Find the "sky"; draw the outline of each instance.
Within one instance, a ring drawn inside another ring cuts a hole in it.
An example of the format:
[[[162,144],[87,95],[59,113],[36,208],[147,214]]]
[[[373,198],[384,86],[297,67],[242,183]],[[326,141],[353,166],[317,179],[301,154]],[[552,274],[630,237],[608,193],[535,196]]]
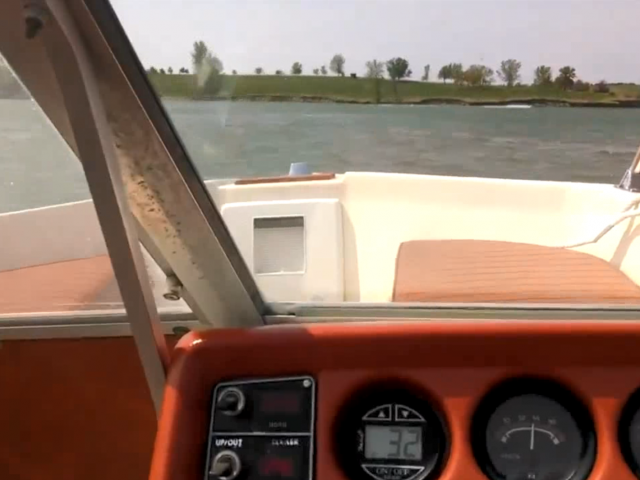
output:
[[[421,76],[424,65],[431,64],[432,78],[442,65],[453,62],[486,64],[496,70],[502,60],[514,58],[522,62],[522,80],[531,81],[535,67],[542,64],[551,66],[555,72],[564,65],[575,66],[578,77],[586,81],[640,82],[640,27],[640,0],[110,0],[145,68],[191,68],[190,54],[195,40],[203,40],[223,62],[226,72],[251,73],[259,66],[271,74],[278,68],[288,73],[294,61],[302,62],[304,74],[311,74],[313,68],[328,65],[333,54],[342,53],[346,59],[345,72],[361,74],[365,73],[365,62],[372,59],[385,60],[399,56],[408,59],[416,80]]]

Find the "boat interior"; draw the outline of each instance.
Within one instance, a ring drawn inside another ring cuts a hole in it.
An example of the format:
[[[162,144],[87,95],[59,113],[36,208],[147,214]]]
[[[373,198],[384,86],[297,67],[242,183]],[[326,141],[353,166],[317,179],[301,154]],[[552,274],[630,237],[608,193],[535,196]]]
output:
[[[204,180],[200,177],[108,0],[5,0],[0,8],[0,53],[83,167],[92,200],[0,214],[0,479],[244,480],[286,479],[303,480],[630,480],[640,477],[640,304],[639,152],[619,185],[357,172],[315,172],[259,178]]]
[[[640,304],[640,243],[635,241],[640,231],[634,220],[640,196],[608,185],[365,173],[302,177],[255,179],[255,184],[239,181],[205,182],[242,256],[255,277],[260,290],[270,302],[317,302],[554,303]],[[3,242],[12,254],[0,257],[0,280],[12,294],[7,296],[8,306],[0,305],[0,311],[11,313],[33,311],[56,303],[65,309],[70,304],[100,303],[112,308],[122,304],[93,204],[91,200],[0,215],[1,230],[12,233]],[[161,299],[166,276],[151,256],[144,252],[151,280]],[[37,306],[24,287],[33,281],[42,282]],[[72,270],[75,274],[59,277],[59,268]],[[56,228],[61,232],[53,238],[46,234]],[[52,275],[62,280],[54,283],[46,279]],[[91,302],[78,301],[77,295],[90,298]],[[529,272],[525,281],[520,277],[523,270]]]

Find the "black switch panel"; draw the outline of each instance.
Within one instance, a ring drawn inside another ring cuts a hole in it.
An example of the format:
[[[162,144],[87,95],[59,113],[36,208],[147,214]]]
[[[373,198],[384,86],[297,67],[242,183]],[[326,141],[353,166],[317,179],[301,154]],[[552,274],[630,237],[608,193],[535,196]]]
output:
[[[209,443],[205,479],[210,480],[272,480],[276,479],[311,480],[313,476],[314,420],[315,412],[315,382],[311,376],[259,379],[233,381],[217,384],[213,393]]]
[[[233,432],[264,433],[269,432],[310,433],[313,414],[313,400],[314,388],[313,379],[306,377],[291,379],[238,382],[231,382],[218,385],[214,391],[213,414],[213,429],[217,432]],[[239,412],[235,410],[238,406],[242,407]],[[239,402],[234,400],[240,396]],[[231,400],[232,406],[228,407]]]
[[[311,438],[307,436],[279,436],[275,437],[261,436],[247,436],[216,435],[213,440],[209,458],[209,463],[213,468],[216,457],[220,458],[220,454],[228,450],[233,451],[242,462],[242,469],[235,478],[240,479],[262,480],[281,479],[302,480],[311,479]],[[216,479],[215,473],[211,467],[209,478]]]

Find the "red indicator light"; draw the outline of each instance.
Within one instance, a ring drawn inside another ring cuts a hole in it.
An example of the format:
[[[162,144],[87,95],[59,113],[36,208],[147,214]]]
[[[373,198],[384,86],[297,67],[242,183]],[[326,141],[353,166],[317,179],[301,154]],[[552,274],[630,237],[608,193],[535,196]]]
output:
[[[297,392],[266,392],[259,395],[259,409],[264,413],[270,413],[274,414],[281,413],[286,413],[291,414],[298,413],[301,409],[301,395]]]
[[[290,477],[294,477],[294,467],[292,459],[279,457],[270,456],[261,458],[259,462],[258,469],[261,476],[270,477],[268,476]]]

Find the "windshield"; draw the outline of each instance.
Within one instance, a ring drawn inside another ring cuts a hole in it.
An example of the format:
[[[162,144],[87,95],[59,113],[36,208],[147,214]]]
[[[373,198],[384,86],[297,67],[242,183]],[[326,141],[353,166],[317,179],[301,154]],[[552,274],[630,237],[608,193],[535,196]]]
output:
[[[113,313],[125,311],[92,201],[81,163],[16,76],[4,58],[0,54],[0,243],[2,247],[0,254],[0,315],[67,313],[106,311]],[[160,311],[186,311],[184,302],[168,302],[163,295],[166,291],[161,270],[145,251],[145,259],[153,290]]]
[[[640,304],[640,249],[636,219],[640,199],[633,189],[617,187],[640,146],[640,67],[623,56],[619,46],[633,44],[635,27],[632,23],[640,8],[626,1],[544,1],[278,1],[112,0],[112,5],[148,76],[262,295],[269,302],[315,303],[533,306],[550,304],[564,308],[591,305],[610,308]],[[14,146],[22,122],[33,123],[35,105],[0,76],[1,103],[0,122],[3,156],[2,211],[10,212],[89,198],[77,159],[68,163],[68,149],[38,157],[18,186],[13,179],[37,141]],[[37,185],[38,173],[45,174],[46,188]]]

